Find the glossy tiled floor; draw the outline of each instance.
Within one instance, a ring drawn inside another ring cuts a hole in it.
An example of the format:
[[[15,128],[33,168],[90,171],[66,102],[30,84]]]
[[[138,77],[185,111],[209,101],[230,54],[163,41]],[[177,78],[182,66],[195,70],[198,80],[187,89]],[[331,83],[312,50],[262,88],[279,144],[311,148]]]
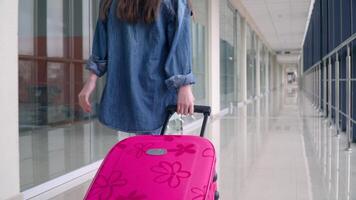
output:
[[[222,200],[326,200],[352,200],[356,199],[355,188],[356,184],[354,178],[356,174],[355,169],[349,166],[356,166],[354,154],[344,151],[344,134],[334,138],[333,129],[329,128],[320,115],[311,105],[309,100],[292,88],[287,88],[280,91],[275,91],[269,95],[240,108],[234,110],[222,118],[211,122],[208,129],[208,136],[215,144],[218,155],[219,188]],[[74,200],[82,198],[90,182],[88,182],[53,198],[55,200]],[[102,142],[106,144],[104,137]]]
[[[220,173],[221,175],[220,186],[221,195],[222,199],[233,200],[237,199],[250,200],[259,200],[263,199],[278,200],[280,199],[297,200],[311,199],[310,180],[308,176],[307,164],[304,152],[301,121],[299,112],[297,90],[289,90],[282,94],[277,92],[268,98],[263,98],[250,105],[239,109],[236,114],[225,116],[222,120],[215,122],[220,124],[221,133],[220,136]]]
[[[309,164],[310,174],[312,185],[313,196],[315,200],[322,200],[326,199],[331,200],[356,200],[356,155],[355,153],[356,147],[355,143],[351,145],[351,152],[347,147],[347,138],[344,132],[337,133],[334,123],[331,125],[328,120],[321,116],[323,115],[315,109],[307,98],[302,98],[300,103],[304,106],[301,109],[301,113],[303,117],[303,131],[306,143],[305,147]]]

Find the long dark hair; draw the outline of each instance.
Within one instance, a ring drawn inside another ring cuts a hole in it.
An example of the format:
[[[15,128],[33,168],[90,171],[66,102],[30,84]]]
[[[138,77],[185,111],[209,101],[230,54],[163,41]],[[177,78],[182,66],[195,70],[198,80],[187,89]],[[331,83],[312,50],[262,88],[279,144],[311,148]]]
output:
[[[116,10],[116,14],[119,19],[132,23],[135,23],[139,21],[139,20],[143,20],[145,23],[149,23],[153,22],[156,18],[161,2],[161,0],[118,0],[118,4]],[[100,8],[100,14],[99,16],[101,20],[106,20],[108,16],[109,9],[112,2],[112,0],[102,0]],[[191,7],[192,5],[191,0],[188,0],[189,6]]]

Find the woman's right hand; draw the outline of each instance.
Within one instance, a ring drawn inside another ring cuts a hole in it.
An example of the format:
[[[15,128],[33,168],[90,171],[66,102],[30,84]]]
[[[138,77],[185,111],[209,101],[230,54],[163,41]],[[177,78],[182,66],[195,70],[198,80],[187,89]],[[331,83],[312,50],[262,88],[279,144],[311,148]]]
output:
[[[82,109],[86,112],[90,112],[92,111],[92,107],[90,101],[90,97],[94,90],[95,90],[97,77],[95,74],[91,73],[90,76],[86,82],[78,96],[79,100],[79,103]]]
[[[177,113],[180,114],[186,115],[190,114],[190,115],[194,113],[194,103],[195,99],[193,94],[192,91],[191,85],[184,85],[186,86],[181,86],[179,89],[178,95],[177,106]]]

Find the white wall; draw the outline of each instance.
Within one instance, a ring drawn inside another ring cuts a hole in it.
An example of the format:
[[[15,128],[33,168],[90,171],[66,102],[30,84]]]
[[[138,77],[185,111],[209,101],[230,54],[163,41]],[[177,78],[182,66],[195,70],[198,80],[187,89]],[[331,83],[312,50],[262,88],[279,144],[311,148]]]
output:
[[[2,19],[0,27],[0,66],[1,70],[0,77],[0,146],[0,199],[5,199],[12,198],[19,194],[19,143],[18,139],[19,135],[18,128],[18,44],[17,32],[18,24],[18,0],[0,0],[0,19]]]
[[[208,5],[209,9],[209,42],[208,40],[209,48],[208,56],[209,68],[209,98],[210,104],[212,108],[212,114],[215,115],[220,112],[220,78],[220,39],[219,16],[219,0],[210,0]]]

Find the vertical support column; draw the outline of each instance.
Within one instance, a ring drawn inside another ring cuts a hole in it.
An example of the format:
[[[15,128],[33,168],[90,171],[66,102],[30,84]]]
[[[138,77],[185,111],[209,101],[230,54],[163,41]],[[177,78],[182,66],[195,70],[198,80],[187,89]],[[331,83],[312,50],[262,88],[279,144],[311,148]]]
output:
[[[18,1],[9,1],[0,1],[0,18],[3,19],[0,28],[1,37],[0,38],[0,57],[2,68],[2,73],[0,73],[0,97],[1,101],[0,108],[1,112],[0,119],[1,134],[0,135],[0,152],[3,152],[0,157],[0,175],[1,179],[0,196],[1,199],[20,199],[19,160],[19,138],[18,97],[18,7],[19,9]]]
[[[315,91],[316,99],[315,97],[316,103],[315,101],[316,105],[316,109],[318,109],[319,105],[319,92],[318,88],[319,90],[318,75],[319,71],[318,70],[318,66],[315,66]]]
[[[274,70],[273,55],[270,54],[269,57],[269,65],[270,63],[269,72],[269,91],[273,91],[274,87],[274,75],[273,77]]]
[[[320,105],[320,97],[321,99],[320,95],[319,86],[320,85],[319,80],[319,65],[317,65],[316,68],[316,91],[317,99],[316,97],[317,103],[316,101],[317,105],[317,110],[319,109]]]
[[[316,71],[314,67],[311,71],[312,78],[313,88],[312,92],[313,100],[313,105],[315,109],[316,107],[316,86],[315,75],[315,71]]]
[[[271,91],[275,89],[275,79],[276,81],[275,72],[276,68],[275,59],[275,55],[271,55],[271,60],[270,75],[270,89]]]
[[[239,91],[242,93],[242,101],[245,102],[247,101],[247,52],[246,45],[247,47],[246,33],[247,29],[246,20],[247,19],[243,18],[241,20],[241,37],[240,62],[240,74],[239,74],[241,82],[241,90],[243,91]]]
[[[220,32],[219,25],[219,0],[210,0],[208,5],[209,11],[209,23],[208,27],[209,31],[208,30],[209,35],[208,37],[209,41],[208,42],[209,50],[208,54],[209,72],[209,100],[212,110],[212,115],[218,114],[220,111],[220,54],[220,35],[219,30]]]
[[[280,78],[280,87],[282,87],[283,86],[285,82],[284,83],[285,76],[284,76],[286,65],[284,64],[285,65],[280,65],[279,73],[281,74],[279,74]]]
[[[330,125],[332,125],[332,71],[331,73],[332,69],[332,66],[331,57],[329,58],[328,73],[328,87],[329,85],[328,90],[329,90],[328,93],[328,104],[329,102],[328,111],[329,114],[328,117]]]
[[[308,70],[306,77],[307,75],[307,80],[310,85],[310,91],[307,91],[311,93],[307,95],[310,96],[313,107],[314,105],[314,97],[313,92],[314,88],[313,79],[313,69],[309,71]]]
[[[276,66],[276,81],[277,79],[276,84],[276,89],[279,89],[280,88],[281,80],[281,75],[280,77],[281,72],[280,74],[281,69],[281,65],[277,63]]]
[[[265,63],[265,93],[268,94],[269,92],[269,73],[270,63],[269,54],[270,53],[266,52],[265,61],[266,65]]]
[[[211,106],[212,110],[212,115],[217,115],[220,111],[220,30],[219,26],[220,22],[220,11],[219,0],[209,0],[208,3],[209,17],[208,22],[208,52],[209,74],[209,102]],[[214,134],[214,137],[210,136],[218,154],[219,154],[220,150],[220,138],[219,134]],[[215,124],[214,122],[210,127],[212,131],[220,130],[220,123],[218,119]],[[218,174],[221,168],[218,164],[216,168]]]
[[[273,89],[277,89],[278,81],[277,71],[278,69],[278,65],[275,61],[274,59],[274,64],[272,68],[273,70],[273,75],[272,73],[273,79],[272,78],[273,83]]]
[[[256,65],[256,72],[255,70],[256,76],[255,82],[256,86],[256,94],[254,94],[258,97],[260,97],[261,93],[261,75],[260,71],[261,67],[261,57],[260,53],[261,49],[261,43],[257,36],[256,38],[257,46],[256,54],[257,52]]]
[[[327,63],[325,59],[323,62],[323,110],[324,116],[326,119],[327,115],[327,109],[326,111],[327,107]]]
[[[346,119],[346,125],[347,145],[346,149],[347,163],[347,167],[346,171],[347,175],[346,176],[347,180],[346,185],[346,199],[349,200],[351,199],[351,157],[352,151],[351,144],[352,140],[351,125],[351,56],[351,52],[349,44],[347,47],[346,68]]]
[[[284,77],[283,76],[285,65],[286,64],[280,64],[278,68],[278,73],[279,81],[278,85],[279,83],[279,89],[281,87],[284,82]]]
[[[346,106],[347,124],[346,129],[348,140],[348,144],[347,148],[351,150],[351,144],[353,139],[352,135],[351,124],[351,53],[350,46],[347,47],[347,49],[346,68],[346,82]]]
[[[339,99],[340,91],[340,71],[339,56],[337,52],[336,56],[335,69],[335,105],[336,109],[335,114],[335,120],[336,124],[335,124],[337,132],[338,135],[339,133],[339,129],[340,123],[339,125],[340,119],[340,97]]]
[[[233,27],[234,35],[233,33],[234,45],[234,101],[234,106],[238,106],[240,92],[239,89],[240,85],[239,84],[239,72],[240,74],[239,67],[239,54],[240,52],[236,49],[241,48],[237,45],[239,45],[239,41],[237,41],[241,39],[237,37],[238,35],[237,33],[238,29],[237,24],[238,26],[237,20],[238,20],[237,16],[237,12],[238,11],[234,10]]]
[[[318,103],[319,106],[318,107],[320,113],[322,106],[322,90],[321,85],[322,81],[321,83],[322,79],[322,66],[321,62],[318,66],[318,94],[319,98]]]
[[[319,76],[318,78],[319,70],[318,65],[316,65],[315,68],[315,76],[314,74],[315,80],[315,91],[316,99],[315,97],[316,103],[315,101],[316,106],[316,110],[318,110],[319,106],[319,83],[318,84]]]
[[[303,79],[304,79],[303,74],[302,68],[304,67],[304,55],[303,57],[304,52],[303,51],[301,52],[300,61],[298,63],[298,84],[300,88],[301,89],[305,92],[304,82]]]
[[[314,92],[313,91],[314,97],[314,106],[316,110],[317,106],[317,67],[314,67],[313,72],[313,78]]]
[[[314,98],[315,102],[315,107],[317,110],[318,106],[318,68],[316,65],[314,68],[314,88],[315,100]]]
[[[274,89],[278,89],[279,85],[279,78],[278,73],[279,69],[279,65],[276,61],[276,58],[273,59],[275,59],[274,61],[274,65],[273,69],[274,67],[274,72],[273,77],[275,81],[274,82]]]
[[[351,199],[351,159],[352,149],[351,145],[353,138],[352,139],[351,120],[351,64],[351,50],[349,44],[347,47],[346,68],[346,113],[347,117],[346,122],[347,122],[346,126],[347,142],[347,146],[346,150],[347,156],[347,171],[346,169],[347,174],[346,195],[346,199],[349,200]]]
[[[319,105],[318,104],[319,99],[318,84],[318,66],[315,66],[314,76],[315,88],[315,101],[316,109],[317,109]]]
[[[351,64],[351,50],[349,44],[347,47],[346,68],[346,113],[347,117],[346,122],[347,122],[346,126],[347,142],[347,146],[346,150],[347,156],[347,175],[346,194],[346,199],[349,200],[351,199],[351,159],[352,149],[351,144],[353,139],[352,135],[351,124]]]

